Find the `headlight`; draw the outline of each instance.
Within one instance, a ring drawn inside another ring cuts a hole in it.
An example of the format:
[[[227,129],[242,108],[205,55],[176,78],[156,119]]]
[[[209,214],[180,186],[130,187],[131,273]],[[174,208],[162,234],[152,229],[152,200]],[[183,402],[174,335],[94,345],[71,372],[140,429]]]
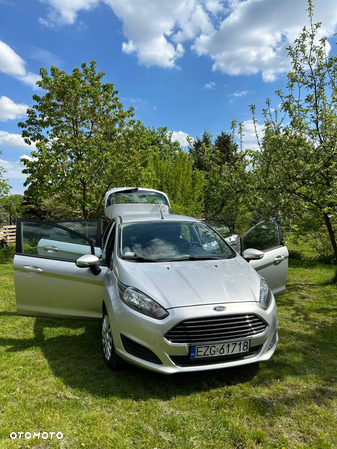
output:
[[[261,281],[260,288],[259,305],[262,309],[267,310],[270,305],[272,296],[271,293],[271,292],[265,280],[262,277]]]
[[[137,289],[133,287],[126,286],[119,281],[118,282],[118,286],[119,296],[122,301],[128,306],[136,311],[156,319],[162,319],[166,318],[170,314],[167,310],[158,303],[148,296]]]

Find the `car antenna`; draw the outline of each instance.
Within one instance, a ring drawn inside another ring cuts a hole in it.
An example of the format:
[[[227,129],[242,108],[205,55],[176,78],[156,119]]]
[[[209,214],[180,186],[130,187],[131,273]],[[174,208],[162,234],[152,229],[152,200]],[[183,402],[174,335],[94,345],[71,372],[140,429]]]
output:
[[[162,208],[161,206],[160,209],[161,219],[164,219]]]

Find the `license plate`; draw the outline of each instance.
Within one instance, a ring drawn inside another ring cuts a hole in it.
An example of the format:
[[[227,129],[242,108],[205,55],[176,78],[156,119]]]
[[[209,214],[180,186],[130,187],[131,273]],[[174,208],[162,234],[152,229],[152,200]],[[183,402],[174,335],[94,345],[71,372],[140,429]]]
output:
[[[211,344],[198,345],[190,347],[190,359],[228,356],[248,352],[250,348],[250,340],[241,340],[241,341]]]

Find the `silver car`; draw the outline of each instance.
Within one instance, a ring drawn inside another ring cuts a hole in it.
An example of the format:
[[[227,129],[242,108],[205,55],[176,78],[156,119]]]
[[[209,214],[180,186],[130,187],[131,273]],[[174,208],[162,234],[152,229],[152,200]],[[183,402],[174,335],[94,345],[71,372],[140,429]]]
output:
[[[274,295],[284,293],[288,266],[288,252],[282,241],[282,233],[277,219],[268,220],[258,224],[242,237],[241,255],[232,248],[221,235],[205,223],[194,218],[170,214],[170,202],[165,194],[151,189],[131,188],[117,188],[106,193],[105,210],[109,223],[103,234],[101,220],[77,220],[55,223],[49,223],[20,218],[17,225],[17,249],[14,261],[15,283],[18,313],[24,315],[75,318],[102,318],[102,348],[105,361],[110,368],[117,368],[125,362],[165,374],[225,368],[267,360],[274,354],[278,340],[278,318]]]

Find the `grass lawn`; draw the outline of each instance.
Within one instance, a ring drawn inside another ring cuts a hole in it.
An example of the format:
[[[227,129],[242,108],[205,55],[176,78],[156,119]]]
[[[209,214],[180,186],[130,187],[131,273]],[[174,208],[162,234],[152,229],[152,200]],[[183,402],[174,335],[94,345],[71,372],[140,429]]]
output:
[[[20,317],[16,315],[12,262],[12,252],[1,250],[0,258],[0,448],[114,448],[180,449],[201,448],[287,448],[337,448],[337,287],[331,282],[335,273],[333,266],[310,262],[290,261],[287,293],[277,299],[279,310],[279,346],[273,358],[267,362],[240,368],[182,375],[164,376],[131,367],[119,372],[112,372],[106,368],[100,352],[100,323],[96,322]],[[10,432],[62,432],[63,439],[52,438],[10,439]]]

